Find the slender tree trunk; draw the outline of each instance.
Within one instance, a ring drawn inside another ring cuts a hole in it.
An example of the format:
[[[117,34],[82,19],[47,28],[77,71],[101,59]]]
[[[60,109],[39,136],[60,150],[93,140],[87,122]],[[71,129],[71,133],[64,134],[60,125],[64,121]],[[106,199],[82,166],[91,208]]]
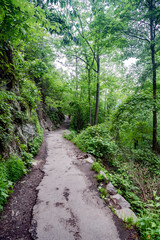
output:
[[[151,41],[150,45],[152,62],[152,69],[153,91],[153,143],[152,148],[154,152],[157,152],[157,115],[156,98],[156,70],[155,53],[155,41],[154,43],[155,37],[155,29],[153,20],[153,16],[151,14],[150,21],[150,37]],[[153,8],[153,1],[151,0],[150,5],[150,11],[152,14]]]
[[[76,98],[78,98],[78,59],[76,55]]]
[[[99,98],[100,84],[100,78],[99,80],[100,76],[100,58],[98,53],[97,58],[97,83],[96,98],[96,104],[95,113],[94,124],[95,126],[98,122],[98,118],[99,108]]]
[[[107,92],[105,90],[105,95],[104,108],[104,118],[106,118],[106,114],[107,106]]]
[[[90,72],[90,68],[88,68],[88,96],[89,110],[89,123],[90,127],[92,123],[91,120],[91,89],[90,82],[91,84]]]
[[[157,149],[157,114],[156,99],[156,70],[155,55],[155,49],[154,45],[151,45],[152,59],[152,65],[153,81],[153,102],[154,100],[153,105],[153,147],[152,145],[153,151],[155,151],[156,153]]]

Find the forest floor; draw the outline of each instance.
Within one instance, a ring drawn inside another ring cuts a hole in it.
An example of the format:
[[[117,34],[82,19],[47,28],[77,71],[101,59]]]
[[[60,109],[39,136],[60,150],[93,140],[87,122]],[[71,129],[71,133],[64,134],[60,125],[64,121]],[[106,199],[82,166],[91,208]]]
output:
[[[7,203],[3,211],[0,215],[0,240],[31,240],[35,239],[44,240],[98,240],[135,240],[134,229],[126,229],[125,224],[116,216],[112,212],[102,199],[101,200],[97,188],[97,183],[94,172],[90,170],[91,164],[85,161],[87,155],[83,153],[73,144],[62,137],[63,132],[68,128],[69,122],[64,122],[62,126],[58,130],[51,132],[45,134],[44,141],[40,149],[38,156],[35,158],[36,162],[28,175],[23,177],[14,187],[14,191],[9,198]]]

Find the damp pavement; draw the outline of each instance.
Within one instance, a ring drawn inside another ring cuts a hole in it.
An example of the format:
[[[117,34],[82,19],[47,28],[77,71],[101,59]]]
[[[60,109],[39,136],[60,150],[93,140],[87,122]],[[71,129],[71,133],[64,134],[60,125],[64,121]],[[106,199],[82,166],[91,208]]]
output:
[[[63,138],[63,132],[66,131],[62,128],[49,133],[47,137],[47,141],[48,155],[43,170],[45,174],[40,184],[37,189],[38,193],[36,205],[34,206],[32,224],[35,228],[35,234],[32,235],[33,239],[44,240],[117,240],[121,240],[116,225],[113,219],[113,214],[109,208],[110,207],[105,206],[103,201],[99,196],[96,190],[91,187],[92,183],[85,172],[81,170],[80,165],[89,163],[84,163],[85,160],[81,160],[77,158],[77,148],[75,145]]]

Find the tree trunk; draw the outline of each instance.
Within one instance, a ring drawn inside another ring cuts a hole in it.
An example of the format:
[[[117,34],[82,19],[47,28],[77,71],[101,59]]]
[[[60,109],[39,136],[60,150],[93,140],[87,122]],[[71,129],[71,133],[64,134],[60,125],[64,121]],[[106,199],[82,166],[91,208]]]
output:
[[[157,151],[157,114],[156,99],[156,70],[155,55],[155,49],[154,45],[151,45],[152,59],[152,65],[153,81],[153,102],[154,100],[153,105],[153,143],[152,147],[155,152]]]
[[[100,84],[99,78],[100,76],[100,58],[98,53],[97,58],[97,83],[96,98],[96,105],[95,112],[94,125],[97,125],[98,121],[99,106],[99,98]]]
[[[78,59],[76,55],[76,98],[78,98]]]
[[[157,152],[157,115],[156,98],[156,70],[155,53],[155,30],[153,18],[153,15],[151,15],[150,20],[150,41],[151,39],[150,46],[151,51],[152,65],[152,70],[153,92],[153,139],[152,148],[154,152]],[[152,14],[153,8],[153,1],[151,0],[150,5],[150,9],[149,9]]]
[[[90,74],[90,68],[88,68],[88,94],[89,108],[89,123],[90,127],[92,123],[91,120],[91,92],[90,81],[91,83]]]

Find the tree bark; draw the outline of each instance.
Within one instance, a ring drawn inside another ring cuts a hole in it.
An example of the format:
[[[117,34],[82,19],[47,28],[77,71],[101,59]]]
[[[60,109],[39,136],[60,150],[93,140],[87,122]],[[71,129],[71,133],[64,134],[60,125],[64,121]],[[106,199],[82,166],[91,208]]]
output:
[[[155,41],[154,43],[155,37],[155,29],[154,24],[153,17],[151,14],[150,21],[150,41],[151,39],[150,47],[151,51],[152,65],[152,72],[153,90],[153,137],[152,148],[154,152],[157,152],[157,115],[156,98],[156,92],[157,88],[156,83],[156,70],[155,53]],[[153,1],[151,0],[150,5],[150,12],[154,11],[153,10]]]
[[[76,55],[76,98],[78,98],[78,59]]]
[[[94,125],[97,125],[98,123],[99,106],[99,98],[100,84],[100,78],[99,80],[100,74],[100,58],[98,53],[97,55],[97,83],[96,98],[96,103],[95,112]]]
[[[156,82],[156,70],[155,55],[155,46],[153,45],[151,45],[152,61],[152,65],[153,81],[153,146],[152,144],[153,151],[157,152],[157,114],[156,99],[156,89],[157,91]]]
[[[92,123],[91,120],[91,89],[90,82],[91,84],[90,72],[90,68],[88,68],[88,96],[89,110],[89,123],[90,127]]]

